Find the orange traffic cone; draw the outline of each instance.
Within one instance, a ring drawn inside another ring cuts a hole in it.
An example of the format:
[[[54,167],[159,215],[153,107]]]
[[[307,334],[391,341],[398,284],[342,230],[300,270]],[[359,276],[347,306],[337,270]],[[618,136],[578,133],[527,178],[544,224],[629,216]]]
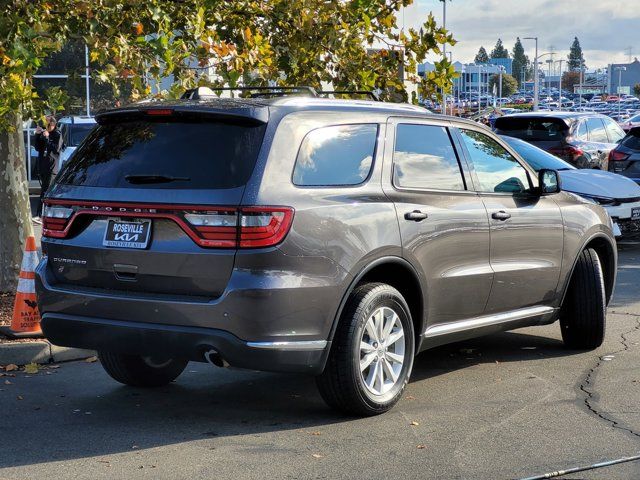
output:
[[[37,305],[35,290],[35,268],[39,262],[34,235],[27,238],[15,299],[14,308],[10,330],[16,336],[41,336],[42,334],[40,327],[40,314]]]

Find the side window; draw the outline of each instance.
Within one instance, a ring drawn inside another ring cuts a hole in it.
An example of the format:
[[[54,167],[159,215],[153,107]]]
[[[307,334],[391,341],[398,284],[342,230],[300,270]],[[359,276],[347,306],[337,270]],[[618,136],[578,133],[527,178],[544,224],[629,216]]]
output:
[[[394,154],[393,181],[396,186],[404,188],[436,189],[445,190],[464,190],[465,186],[457,157],[447,131],[444,127],[436,126],[412,124],[399,124],[397,127]]]
[[[588,131],[587,126],[585,121],[580,121],[577,128],[576,133],[576,138],[582,141],[587,141],[588,137]]]
[[[306,135],[302,142],[296,161],[293,174],[293,184],[300,186],[333,186],[356,185],[363,183],[368,177],[372,167],[375,150],[378,128],[377,124],[365,124],[361,125],[343,125],[324,127],[313,130]]]
[[[527,172],[508,151],[492,138],[482,133],[470,130],[461,130],[459,130],[469,153],[474,169],[479,181],[478,190],[482,192],[503,193],[520,193],[528,190],[530,186]]]
[[[599,118],[593,117],[587,119],[587,125],[589,129],[589,141],[593,142],[604,143],[608,143],[608,138],[602,120]]]
[[[625,134],[621,127],[612,120],[610,119],[605,119],[604,121],[605,125],[605,129],[607,133],[609,139],[609,143],[618,143],[623,137],[624,139]]]

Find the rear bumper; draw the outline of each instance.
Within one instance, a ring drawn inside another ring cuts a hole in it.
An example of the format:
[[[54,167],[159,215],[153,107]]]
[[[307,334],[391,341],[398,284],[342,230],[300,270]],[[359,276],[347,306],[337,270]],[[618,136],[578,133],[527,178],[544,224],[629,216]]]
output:
[[[52,313],[45,313],[42,317],[42,329],[46,337],[56,345],[106,351],[125,354],[151,355],[161,353],[174,358],[184,358],[195,361],[206,361],[204,353],[214,350],[228,363],[233,367],[267,371],[318,374],[323,370],[330,347],[330,342],[323,341],[263,342],[246,342],[225,331],[216,329],[167,325],[113,320]]]
[[[330,332],[341,297],[343,271],[336,267],[327,275],[325,269],[318,269],[323,275],[303,268],[317,268],[317,261],[292,257],[293,265],[289,271],[282,266],[276,275],[273,271],[261,269],[234,269],[223,296],[210,300],[92,288],[56,283],[46,255],[36,269],[36,292],[45,334],[56,345],[135,354],[163,353],[196,361],[205,361],[204,352],[214,348],[224,360],[235,367],[278,372],[300,372],[314,374],[323,370],[330,344]]]

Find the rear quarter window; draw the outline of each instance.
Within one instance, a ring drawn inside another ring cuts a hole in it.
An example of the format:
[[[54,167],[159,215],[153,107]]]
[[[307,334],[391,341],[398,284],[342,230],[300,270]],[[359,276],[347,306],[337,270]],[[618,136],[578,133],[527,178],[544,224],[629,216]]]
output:
[[[340,125],[317,128],[309,132],[303,140],[298,153],[293,173],[293,183],[298,186],[349,186],[362,184],[368,177],[372,168],[378,130],[378,124],[359,124],[357,125]]]
[[[131,188],[180,189],[223,189],[241,187],[246,183],[254,168],[265,131],[265,125],[254,126],[218,122],[180,121],[146,121],[128,121],[97,126],[85,139],[58,178],[57,183],[79,186]],[[161,182],[132,181],[133,178],[146,176],[164,178]]]

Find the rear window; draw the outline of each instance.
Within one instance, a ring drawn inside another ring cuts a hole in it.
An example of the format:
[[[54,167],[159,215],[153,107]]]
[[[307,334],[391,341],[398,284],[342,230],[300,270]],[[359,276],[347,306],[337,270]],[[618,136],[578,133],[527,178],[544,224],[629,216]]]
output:
[[[361,125],[343,125],[323,127],[313,130],[307,134],[302,143],[296,161],[293,174],[293,184],[300,186],[344,186],[361,184],[366,180],[370,173],[374,158],[378,126],[374,124],[363,124]]]
[[[554,118],[540,117],[503,117],[496,119],[496,128],[498,133],[530,141],[558,141],[563,139],[568,133],[568,125],[562,120]]]
[[[253,126],[215,122],[202,122],[131,121],[98,126],[85,140],[59,176],[58,183],[81,186],[130,188],[195,189],[222,189],[239,187],[246,183],[254,168],[265,130],[265,125]]]
[[[621,145],[634,150],[640,150],[640,129],[634,129],[621,141]]]

